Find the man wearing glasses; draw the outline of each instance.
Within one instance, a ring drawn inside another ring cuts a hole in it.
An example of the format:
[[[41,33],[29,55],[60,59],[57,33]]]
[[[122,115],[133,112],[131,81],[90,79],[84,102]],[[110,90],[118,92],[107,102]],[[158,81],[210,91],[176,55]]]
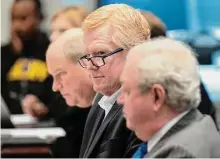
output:
[[[127,129],[125,120],[122,111],[122,105],[117,104],[116,100],[120,93],[121,84],[119,79],[124,67],[127,53],[132,47],[150,38],[150,30],[148,24],[140,12],[124,4],[112,4],[100,8],[90,14],[85,20],[82,27],[84,32],[85,55],[79,59],[79,62],[82,67],[88,70],[92,80],[94,89],[98,94],[95,99],[94,103],[88,116],[84,132],[80,155],[81,158],[112,158],[132,157],[132,155],[136,150],[140,142],[134,134],[134,133]]]

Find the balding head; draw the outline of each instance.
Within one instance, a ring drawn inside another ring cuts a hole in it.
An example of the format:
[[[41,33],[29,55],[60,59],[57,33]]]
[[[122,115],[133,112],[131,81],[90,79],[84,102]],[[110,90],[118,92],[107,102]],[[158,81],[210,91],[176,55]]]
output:
[[[81,29],[79,28],[75,28],[68,30],[63,33],[60,37],[50,44],[50,45],[47,51],[47,57],[49,53],[50,54],[61,54],[65,56],[67,58],[73,61],[73,62],[77,62],[77,61],[79,57],[83,56],[83,33]]]

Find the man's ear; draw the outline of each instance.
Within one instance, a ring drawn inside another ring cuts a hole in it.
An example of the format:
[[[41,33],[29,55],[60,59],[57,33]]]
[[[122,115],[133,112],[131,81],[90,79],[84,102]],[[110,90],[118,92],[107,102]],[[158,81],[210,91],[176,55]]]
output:
[[[162,105],[164,105],[166,97],[166,92],[164,88],[159,84],[153,84],[152,88],[151,89],[154,100],[154,110],[157,111],[161,108]]]

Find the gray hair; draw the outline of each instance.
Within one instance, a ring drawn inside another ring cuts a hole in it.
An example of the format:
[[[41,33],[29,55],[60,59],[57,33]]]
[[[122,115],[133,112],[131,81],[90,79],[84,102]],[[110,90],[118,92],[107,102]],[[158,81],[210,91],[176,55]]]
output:
[[[57,41],[59,45],[61,45],[64,55],[70,60],[75,63],[77,62],[80,57],[84,55],[83,50],[84,45],[83,44],[83,33],[82,29],[78,28],[73,28],[71,29],[66,31],[56,40],[60,40],[58,41]]]
[[[145,93],[150,90],[153,84],[160,84],[166,91],[166,99],[165,104],[178,112],[182,112],[189,109],[198,107],[201,100],[200,91],[200,81],[198,69],[198,63],[195,54],[189,46],[180,42],[166,38],[158,38],[142,44],[133,49],[137,49],[136,52],[142,53],[142,58],[140,62],[137,67],[139,72],[139,86],[142,93]]]

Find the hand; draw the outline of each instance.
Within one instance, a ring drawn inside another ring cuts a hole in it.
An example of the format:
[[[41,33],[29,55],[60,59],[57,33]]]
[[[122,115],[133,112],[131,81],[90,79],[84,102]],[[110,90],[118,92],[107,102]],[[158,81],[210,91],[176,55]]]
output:
[[[41,117],[48,113],[48,108],[41,102],[40,101],[37,96],[30,94],[28,95],[26,95],[22,102],[22,108],[23,112],[30,115],[34,117]]]
[[[12,31],[11,36],[12,45],[13,49],[15,52],[16,53],[18,54],[21,53],[22,48],[23,50],[23,45],[22,41],[15,31]]]

